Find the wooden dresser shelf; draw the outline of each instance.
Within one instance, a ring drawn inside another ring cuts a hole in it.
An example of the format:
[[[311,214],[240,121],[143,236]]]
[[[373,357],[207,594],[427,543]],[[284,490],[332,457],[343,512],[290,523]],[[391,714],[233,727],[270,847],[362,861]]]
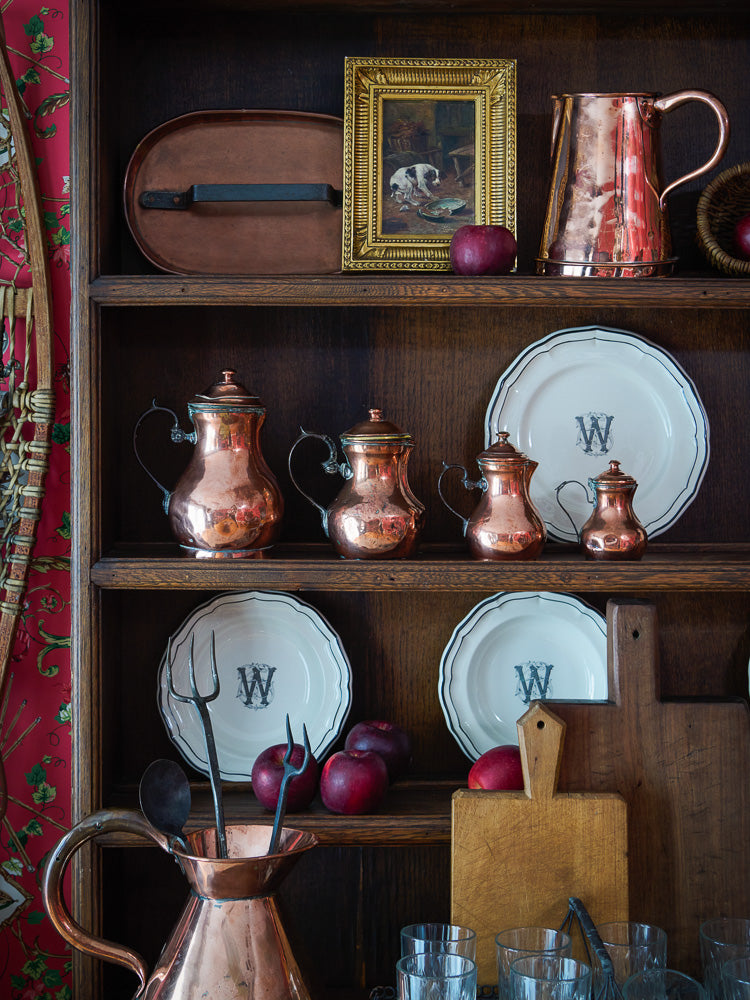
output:
[[[750,589],[750,544],[727,545],[675,545],[653,542],[641,562],[603,562],[586,560],[574,546],[549,544],[538,561],[484,562],[471,560],[465,552],[440,546],[425,546],[417,559],[393,561],[342,560],[327,545],[279,546],[265,559],[199,560],[181,556],[176,546],[131,546],[116,549],[96,562],[91,571],[91,582],[104,589],[175,589],[198,590],[267,588],[272,589],[344,591],[409,590],[416,587],[433,591],[562,590],[583,591],[729,591]]]
[[[632,308],[682,309],[691,307],[730,308],[750,308],[750,283],[705,272],[696,275],[640,280],[550,278],[522,274],[498,277],[470,278],[450,274],[418,275],[336,274],[321,276],[252,276],[248,277],[104,275],[90,284],[90,299],[104,306],[271,306],[424,307],[429,306],[466,307],[511,305],[533,307],[581,306],[604,307],[627,305]]]

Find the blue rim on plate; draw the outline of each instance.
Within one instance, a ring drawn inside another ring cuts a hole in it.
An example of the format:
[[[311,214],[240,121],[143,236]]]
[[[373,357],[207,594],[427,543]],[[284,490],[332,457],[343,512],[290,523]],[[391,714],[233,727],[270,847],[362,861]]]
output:
[[[676,360],[667,352],[639,335],[614,328],[590,326],[559,330],[539,340],[522,352],[499,378],[485,415],[485,446],[495,443],[499,431],[508,430],[511,444],[539,463],[530,483],[530,495],[545,522],[550,539],[575,542],[592,509],[582,486],[607,469],[610,460],[619,460],[622,471],[638,481],[633,508],[651,538],[671,528],[697,496],[707,468],[710,452],[708,419],[694,383]]]
[[[565,593],[502,592],[480,601],[456,627],[441,657],[438,696],[449,729],[466,756],[473,761],[494,746],[518,743],[516,721],[526,712],[532,700],[570,701],[607,701],[608,693],[606,617],[580,599]]]
[[[179,695],[190,695],[188,658],[191,636],[194,640],[194,663],[198,693],[209,694],[212,687],[209,650],[212,631],[215,637],[215,654],[220,686],[219,698],[209,703],[221,778],[225,781],[249,781],[256,756],[270,745],[287,742],[285,720],[288,712],[294,741],[301,744],[305,724],[314,756],[321,759],[339,735],[350,710],[352,678],[350,664],[340,639],[323,616],[309,604],[282,592],[245,591],[223,594],[194,609],[171,638],[173,687]],[[178,701],[168,689],[166,649],[160,662],[157,697],[159,709],[170,738],[187,762],[201,773],[209,773],[200,721],[195,706]]]

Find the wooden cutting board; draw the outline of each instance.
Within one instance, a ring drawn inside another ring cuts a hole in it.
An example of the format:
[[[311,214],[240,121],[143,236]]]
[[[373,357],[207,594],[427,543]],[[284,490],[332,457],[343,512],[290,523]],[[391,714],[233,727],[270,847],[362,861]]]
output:
[[[462,789],[453,794],[452,805],[451,921],[477,931],[478,983],[491,986],[497,979],[494,937],[501,930],[526,924],[559,928],[567,913],[569,896],[579,896],[595,923],[628,918],[627,806],[620,794],[601,792],[561,792],[557,789],[566,723],[541,702],[535,702],[517,723],[525,787],[524,791],[486,791]]]

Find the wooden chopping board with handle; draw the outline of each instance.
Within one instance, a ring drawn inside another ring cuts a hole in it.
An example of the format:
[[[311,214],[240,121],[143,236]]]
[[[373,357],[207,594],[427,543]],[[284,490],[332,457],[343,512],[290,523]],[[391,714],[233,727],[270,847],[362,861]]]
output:
[[[535,702],[517,723],[525,787],[523,791],[489,791],[461,789],[452,795],[451,922],[474,928],[477,934],[478,983],[491,986],[497,979],[494,938],[501,929],[529,925],[559,928],[565,918],[570,896],[580,897],[595,924],[628,917],[627,806],[620,794],[601,792],[560,792],[557,788],[566,724],[541,702]]]

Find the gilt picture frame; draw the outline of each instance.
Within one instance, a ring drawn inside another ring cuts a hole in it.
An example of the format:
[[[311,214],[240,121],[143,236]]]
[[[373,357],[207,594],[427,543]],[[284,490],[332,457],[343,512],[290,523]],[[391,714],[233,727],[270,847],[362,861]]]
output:
[[[468,224],[501,224],[516,233],[516,61],[512,59],[456,59],[349,57],[345,58],[344,169],[342,265],[343,271],[450,271],[449,244],[457,227]]]

